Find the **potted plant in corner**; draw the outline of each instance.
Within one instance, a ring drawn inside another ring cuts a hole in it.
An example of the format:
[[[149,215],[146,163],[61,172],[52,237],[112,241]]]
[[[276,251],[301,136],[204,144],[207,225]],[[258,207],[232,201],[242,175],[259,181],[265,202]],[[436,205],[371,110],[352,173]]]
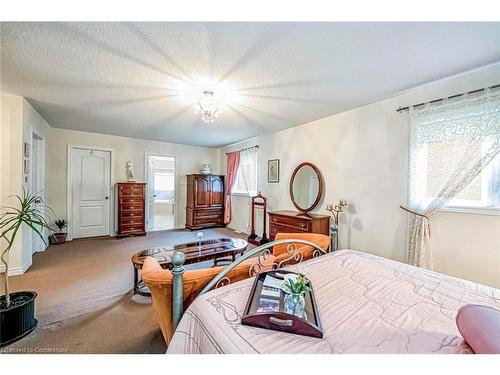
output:
[[[7,345],[22,338],[36,328],[37,322],[34,315],[35,311],[35,299],[37,295],[35,291],[21,291],[11,293],[9,287],[9,253],[18,234],[22,232],[22,228],[25,224],[28,227],[46,243],[46,241],[42,234],[44,229],[50,229],[48,224],[41,210],[47,207],[44,200],[41,196],[27,192],[23,189],[22,196],[14,195],[18,202],[17,207],[10,206],[6,207],[2,207],[3,211],[0,217],[0,239],[5,240],[6,246],[1,252],[1,261],[5,267],[4,280],[4,284],[5,294],[0,296],[0,347]]]
[[[60,231],[57,233],[53,233],[49,238],[51,244],[61,244],[65,242],[67,237],[67,233],[61,231],[65,228],[66,228],[68,224],[67,220],[63,219],[59,219],[54,222],[54,223]]]

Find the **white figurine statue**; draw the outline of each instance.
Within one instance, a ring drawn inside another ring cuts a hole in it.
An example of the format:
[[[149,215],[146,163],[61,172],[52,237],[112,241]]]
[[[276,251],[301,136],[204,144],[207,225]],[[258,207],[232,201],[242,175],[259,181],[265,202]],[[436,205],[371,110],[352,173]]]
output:
[[[133,165],[131,161],[130,160],[126,162],[126,173],[127,181],[130,182],[135,182],[133,167]]]

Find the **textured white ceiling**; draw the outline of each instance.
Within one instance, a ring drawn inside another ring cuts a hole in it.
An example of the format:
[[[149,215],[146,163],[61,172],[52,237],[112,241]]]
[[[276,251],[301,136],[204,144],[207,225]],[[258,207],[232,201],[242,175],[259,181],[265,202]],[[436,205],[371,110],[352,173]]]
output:
[[[1,23],[1,89],[26,97],[52,126],[179,143],[216,147],[294,126],[388,97],[409,88],[500,60],[500,23]],[[220,82],[221,89],[231,93],[224,113],[212,124],[204,124],[192,110],[192,89],[206,78]]]

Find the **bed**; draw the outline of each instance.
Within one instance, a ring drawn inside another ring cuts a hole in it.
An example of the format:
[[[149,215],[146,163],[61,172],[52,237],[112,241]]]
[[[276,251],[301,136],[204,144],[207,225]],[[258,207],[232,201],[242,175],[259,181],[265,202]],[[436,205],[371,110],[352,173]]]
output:
[[[454,319],[460,306],[471,303],[500,308],[500,290],[411,266],[384,258],[352,250],[340,250],[288,268],[293,270],[299,267],[306,273],[312,282],[324,328],[324,338],[320,339],[241,325],[240,321],[253,281],[249,279],[211,291],[198,297],[186,311],[170,343],[167,353],[204,354],[241,353],[255,354],[300,353],[329,354],[356,353],[473,353],[459,333]]]

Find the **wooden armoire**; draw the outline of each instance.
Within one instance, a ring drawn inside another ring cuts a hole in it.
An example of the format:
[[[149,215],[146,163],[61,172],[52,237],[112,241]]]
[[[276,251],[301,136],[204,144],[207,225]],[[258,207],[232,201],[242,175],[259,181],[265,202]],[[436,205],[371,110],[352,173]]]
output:
[[[224,226],[224,176],[220,175],[212,175],[192,174],[187,176],[187,195],[186,218],[186,228],[192,230],[213,227]]]

